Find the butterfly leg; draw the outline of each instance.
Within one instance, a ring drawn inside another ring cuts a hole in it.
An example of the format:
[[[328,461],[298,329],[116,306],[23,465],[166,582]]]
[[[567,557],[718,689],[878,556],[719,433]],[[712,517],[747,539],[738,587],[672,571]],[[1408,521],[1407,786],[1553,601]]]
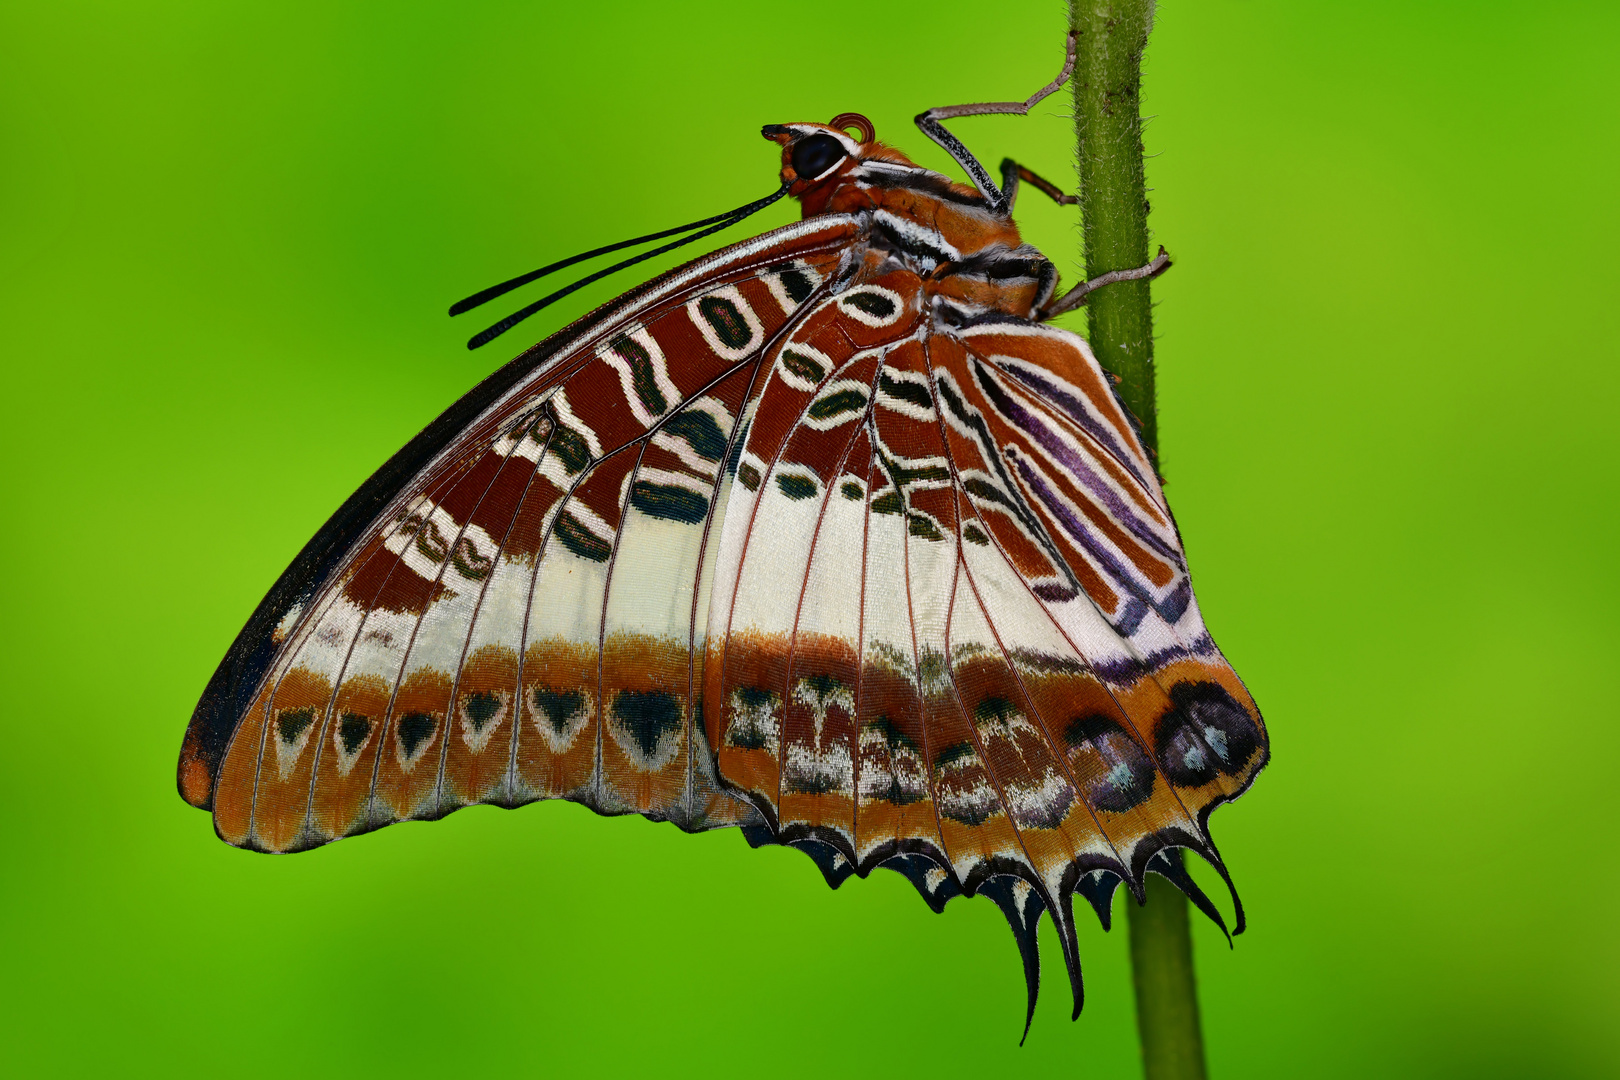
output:
[[[1090,293],[1104,286],[1123,281],[1150,279],[1158,276],[1171,266],[1171,261],[1165,249],[1161,246],[1156,257],[1146,265],[1134,269],[1109,272],[1089,281],[1080,284],[1040,311],[1037,317],[1043,322],[1083,305]]]
[[[1020,180],[1030,183],[1060,205],[1077,205],[1079,201],[1078,196],[1066,194],[1056,185],[1007,157],[1001,162],[1002,191],[1007,203],[1007,210],[1011,211],[1016,201]]]
[[[986,169],[966,147],[944,127],[941,121],[966,116],[1002,114],[1025,115],[1039,102],[1062,87],[1070,78],[1075,64],[1077,35],[1071,31],[1068,38],[1064,65],[1057,78],[1024,101],[967,104],[929,109],[915,118],[915,122],[921,131],[945,150],[966,172],[997,214],[1010,212],[1011,196],[997,189]]]

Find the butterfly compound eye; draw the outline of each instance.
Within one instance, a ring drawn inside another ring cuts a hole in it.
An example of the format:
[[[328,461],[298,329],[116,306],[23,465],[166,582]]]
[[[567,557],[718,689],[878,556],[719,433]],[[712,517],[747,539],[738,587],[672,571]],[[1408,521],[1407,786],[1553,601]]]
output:
[[[847,155],[843,145],[833,136],[825,134],[814,134],[798,141],[792,152],[791,164],[798,177],[805,180],[811,180],[826,172]]]

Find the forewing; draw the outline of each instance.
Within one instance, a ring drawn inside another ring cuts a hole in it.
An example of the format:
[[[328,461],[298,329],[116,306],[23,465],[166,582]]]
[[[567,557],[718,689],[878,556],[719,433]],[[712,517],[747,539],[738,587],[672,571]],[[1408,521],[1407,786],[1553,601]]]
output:
[[[719,790],[697,715],[709,585],[740,417],[756,394],[760,369],[830,281],[854,235],[849,219],[827,218],[793,225],[712,255],[636,290],[525,354],[463,399],[374,476],[319,533],[262,603],[216,673],[189,726],[178,771],[182,796],[213,811],[219,835],[234,844],[273,851],[297,850],[406,818],[430,818],[479,801],[511,805],[552,797],[575,799],[606,813],[637,812],[696,829],[756,820],[752,808]]]

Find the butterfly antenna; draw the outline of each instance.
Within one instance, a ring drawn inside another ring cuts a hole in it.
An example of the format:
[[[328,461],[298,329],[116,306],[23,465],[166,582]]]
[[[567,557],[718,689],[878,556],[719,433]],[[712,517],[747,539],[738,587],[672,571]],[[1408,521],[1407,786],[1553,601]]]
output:
[[[453,304],[448,311],[451,316],[456,316],[542,277],[595,257],[637,245],[720,223],[722,228],[741,220],[781,197],[786,191],[786,186],[771,195],[724,213],[679,226],[593,249],[548,265],[485,289]],[[715,231],[711,229],[663,248],[644,257],[666,251]],[[612,269],[620,269],[639,260],[629,260]],[[566,294],[558,292],[553,298]]]
[[[730,218],[740,211],[734,210],[729,212],[677,227],[593,249],[559,261],[485,289],[453,304],[448,311],[451,316],[459,315],[539,278],[586,260],[628,247],[682,233]]]

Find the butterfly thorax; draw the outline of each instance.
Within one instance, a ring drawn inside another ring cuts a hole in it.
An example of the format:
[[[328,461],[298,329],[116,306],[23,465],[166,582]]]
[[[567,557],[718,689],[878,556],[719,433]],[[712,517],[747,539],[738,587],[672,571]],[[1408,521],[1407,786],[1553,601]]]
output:
[[[784,144],[782,178],[801,205],[804,218],[847,213],[865,219],[869,267],[881,273],[901,265],[919,275],[937,318],[958,325],[999,314],[1034,319],[1056,290],[1057,272],[1035,247],[1024,242],[1010,214],[996,211],[980,192],[918,165],[896,149],[874,141],[857,142],[837,129],[813,123],[766,127],[765,136]],[[837,164],[808,179],[799,175],[794,162],[804,166],[808,155],[798,147],[822,135],[836,140],[844,154]]]

